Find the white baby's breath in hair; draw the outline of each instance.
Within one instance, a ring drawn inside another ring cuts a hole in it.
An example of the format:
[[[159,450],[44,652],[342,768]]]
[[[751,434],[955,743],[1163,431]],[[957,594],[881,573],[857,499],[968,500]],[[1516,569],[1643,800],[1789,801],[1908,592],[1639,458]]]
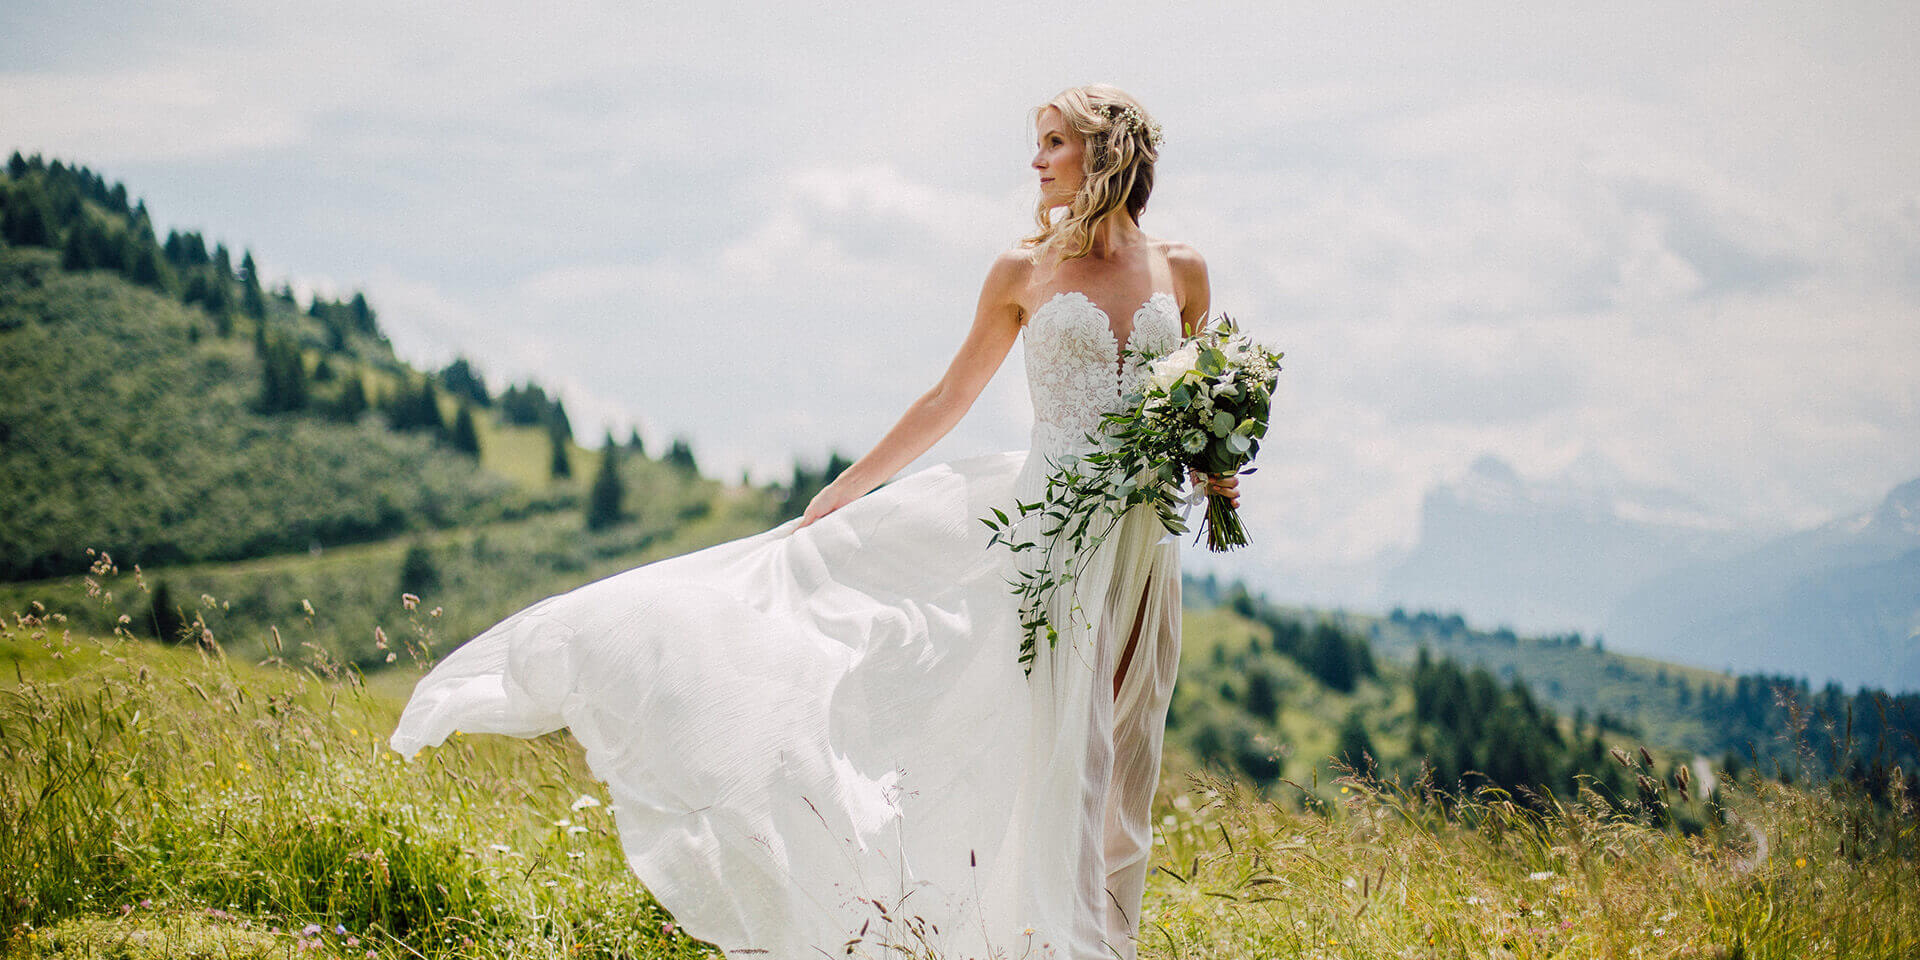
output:
[[[1164,142],[1164,136],[1160,123],[1146,120],[1135,106],[1128,104],[1114,104],[1114,112],[1112,116],[1112,122],[1116,127],[1131,131],[1142,131],[1150,145],[1157,148]]]

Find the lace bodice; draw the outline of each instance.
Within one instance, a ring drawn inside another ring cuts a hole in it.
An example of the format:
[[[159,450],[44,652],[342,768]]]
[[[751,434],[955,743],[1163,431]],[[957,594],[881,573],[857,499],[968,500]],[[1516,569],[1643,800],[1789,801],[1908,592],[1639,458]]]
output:
[[[1120,399],[1142,375],[1142,365],[1136,356],[1120,357],[1123,347],[1158,355],[1176,349],[1181,338],[1178,304],[1172,293],[1155,292],[1134,313],[1127,343],[1117,341],[1108,314],[1081,292],[1058,292],[1034,312],[1026,327],[1025,363],[1034,413],[1031,443],[1034,453],[1049,454],[1085,447],[1085,437],[1099,427],[1102,415],[1118,409]]]

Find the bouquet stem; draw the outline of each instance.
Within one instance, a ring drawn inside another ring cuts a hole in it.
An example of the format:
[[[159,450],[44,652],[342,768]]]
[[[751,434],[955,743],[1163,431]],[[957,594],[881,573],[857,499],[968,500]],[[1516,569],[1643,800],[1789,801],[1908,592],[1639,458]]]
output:
[[[1227,497],[1209,493],[1206,520],[1208,548],[1214,552],[1223,552],[1249,544],[1245,529],[1237,510]]]

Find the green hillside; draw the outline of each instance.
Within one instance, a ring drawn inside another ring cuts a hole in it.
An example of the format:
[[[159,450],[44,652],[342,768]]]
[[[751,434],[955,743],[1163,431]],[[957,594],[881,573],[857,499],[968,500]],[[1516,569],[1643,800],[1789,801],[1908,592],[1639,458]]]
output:
[[[269,292],[249,250],[236,268],[227,248],[190,231],[156,238],[145,206],[86,167],[14,154],[0,178],[0,478],[0,581],[78,574],[90,565],[89,548],[142,568],[306,553],[404,535],[585,509],[601,454],[580,448],[562,402],[531,382],[493,391],[464,358],[440,371],[419,371],[396,359],[367,297],[299,299],[285,283]],[[706,512],[719,486],[700,479],[688,443],[678,439],[658,461],[644,456],[636,435],[624,445],[612,515],[598,518],[600,527],[626,519],[616,504],[648,504],[649,537],[663,534],[662,521]],[[791,490],[759,491],[770,519]]]

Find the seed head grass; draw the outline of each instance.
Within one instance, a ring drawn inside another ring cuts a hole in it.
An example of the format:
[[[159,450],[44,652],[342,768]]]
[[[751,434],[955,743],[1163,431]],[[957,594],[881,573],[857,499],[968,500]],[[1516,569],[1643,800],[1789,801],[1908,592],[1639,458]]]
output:
[[[194,645],[164,646],[129,635],[84,636],[42,604],[0,623],[0,956],[17,957],[696,958],[718,954],[685,935],[633,877],[620,852],[606,795],[564,733],[529,740],[458,736],[407,764],[384,741],[434,639],[434,610],[390,640],[402,663],[369,677],[335,661],[297,623],[263,663],[231,658],[202,623]],[[1143,958],[1355,958],[1920,957],[1920,813],[1895,776],[1890,800],[1874,801],[1844,782],[1789,785],[1753,777],[1713,784],[1656,779],[1634,750],[1615,757],[1639,779],[1639,797],[1524,795],[1423,781],[1406,786],[1353,771],[1336,782],[1263,793],[1214,772],[1168,767],[1160,794],[1139,951]],[[910,929],[889,941],[871,933],[854,955],[938,956]],[[91,580],[99,596],[136,589],[103,558]]]

